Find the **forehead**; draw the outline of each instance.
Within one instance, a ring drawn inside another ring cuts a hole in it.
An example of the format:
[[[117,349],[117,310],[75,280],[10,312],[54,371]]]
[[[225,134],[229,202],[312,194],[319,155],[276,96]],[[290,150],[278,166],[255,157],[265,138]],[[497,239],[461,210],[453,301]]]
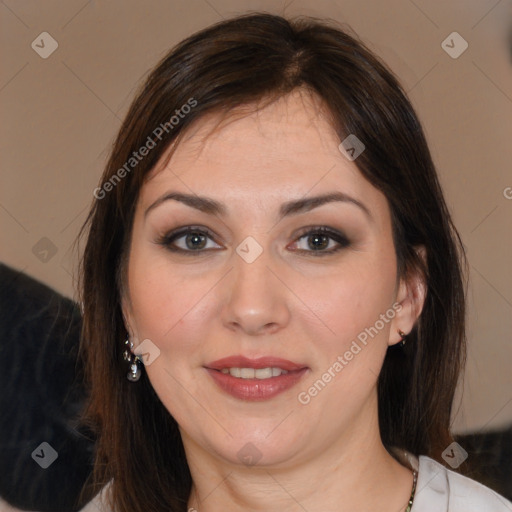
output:
[[[141,191],[140,202],[146,206],[168,189],[208,196],[247,209],[252,205],[269,208],[269,201],[284,202],[289,199],[329,192],[339,191],[356,196],[375,210],[377,215],[387,209],[385,197],[365,179],[355,164],[344,157],[338,148],[340,142],[339,137],[327,118],[326,112],[318,98],[300,90],[296,90],[259,110],[242,109],[226,116],[211,114],[200,118],[187,132],[176,148],[169,162],[164,168],[157,166],[150,173]]]

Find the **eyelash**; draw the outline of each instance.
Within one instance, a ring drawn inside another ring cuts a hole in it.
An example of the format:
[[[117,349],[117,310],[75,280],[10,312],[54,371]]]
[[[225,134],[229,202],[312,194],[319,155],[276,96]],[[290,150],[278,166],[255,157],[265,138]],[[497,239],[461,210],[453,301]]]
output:
[[[302,253],[307,253],[315,257],[336,253],[342,249],[348,247],[351,243],[347,237],[340,233],[324,226],[317,226],[319,227],[307,228],[293,241],[296,242],[307,236],[318,234],[326,236],[337,242],[339,245],[333,249],[327,250],[323,250],[319,249],[319,251],[298,249],[296,251]],[[172,252],[184,254],[188,256],[192,256],[198,253],[203,253],[213,249],[208,249],[188,250],[176,247],[172,245],[177,239],[192,233],[205,235],[214,241],[214,236],[212,232],[206,228],[191,226],[164,235],[157,240],[157,243],[165,247]]]

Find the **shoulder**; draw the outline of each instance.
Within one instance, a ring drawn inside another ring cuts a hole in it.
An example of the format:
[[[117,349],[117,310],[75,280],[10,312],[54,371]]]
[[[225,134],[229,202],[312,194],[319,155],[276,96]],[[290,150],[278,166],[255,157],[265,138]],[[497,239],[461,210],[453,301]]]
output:
[[[489,488],[477,482],[454,471],[448,469],[441,464],[426,456],[419,455],[418,479],[412,512],[512,512],[512,503]]]
[[[89,502],[81,509],[77,512],[113,512],[113,510],[110,506],[108,500],[108,494],[111,487],[111,482],[110,484],[105,485],[101,491]]]

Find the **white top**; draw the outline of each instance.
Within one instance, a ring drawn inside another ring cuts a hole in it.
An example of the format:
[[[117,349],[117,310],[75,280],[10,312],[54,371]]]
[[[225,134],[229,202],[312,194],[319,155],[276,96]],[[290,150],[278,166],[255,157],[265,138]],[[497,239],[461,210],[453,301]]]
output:
[[[447,468],[427,456],[421,456],[417,457],[407,454],[408,461],[418,472],[417,484],[411,512],[512,512],[512,503],[489,488],[473,480]]]
[[[402,452],[407,460],[408,464],[418,471],[418,476],[415,494],[411,512],[512,512],[512,503],[489,488],[473,480],[447,468],[430,458],[422,455],[418,457],[406,452]],[[109,512],[99,495],[79,512]]]

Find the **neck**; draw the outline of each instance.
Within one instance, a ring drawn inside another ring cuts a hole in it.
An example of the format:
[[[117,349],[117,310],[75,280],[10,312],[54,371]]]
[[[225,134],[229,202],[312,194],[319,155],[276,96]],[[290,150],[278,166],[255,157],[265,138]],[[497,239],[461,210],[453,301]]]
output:
[[[357,422],[367,427],[340,434],[336,443],[309,459],[285,463],[275,466],[245,466],[220,459],[203,450],[189,438],[183,437],[193,483],[188,508],[200,512],[213,512],[219,510],[265,512],[334,510],[341,511],[366,510],[374,512],[405,511],[411,492],[413,481],[412,471],[395,460],[382,445],[378,428],[378,418],[375,412],[368,423]]]

